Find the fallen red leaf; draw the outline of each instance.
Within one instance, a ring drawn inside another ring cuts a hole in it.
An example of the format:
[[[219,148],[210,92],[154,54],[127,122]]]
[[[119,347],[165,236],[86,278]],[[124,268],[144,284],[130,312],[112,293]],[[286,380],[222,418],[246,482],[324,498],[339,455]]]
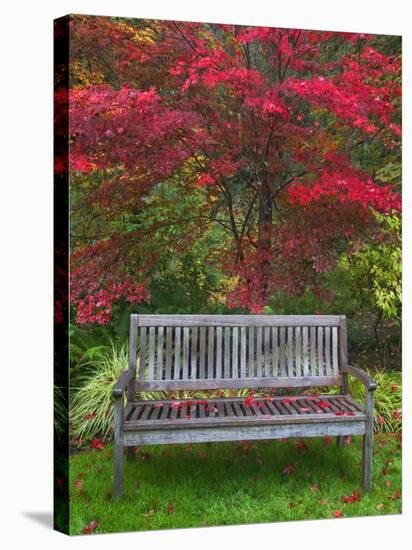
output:
[[[81,532],[84,534],[89,534],[93,532],[99,525],[99,522],[96,520],[92,520],[89,524],[84,527]]]
[[[253,397],[251,396],[247,396],[245,399],[244,397],[243,404],[250,407],[252,406],[255,406],[257,404]]]
[[[320,400],[315,402],[316,404],[317,405],[323,408],[331,408],[331,404],[326,401],[325,401]]]
[[[334,415],[339,416],[343,416],[345,413],[343,411],[339,411],[334,413],[336,414]]]
[[[316,492],[318,491],[318,487],[317,484],[313,484],[312,486],[311,484],[311,490],[312,492]]]
[[[89,413],[84,416],[84,420],[88,421],[89,420],[90,420],[95,417],[97,413],[95,412],[91,412],[93,413]]]
[[[300,407],[299,411],[300,410],[302,412],[310,412],[313,410],[309,407]]]
[[[355,412],[351,411],[350,411],[345,414],[348,416],[355,416],[356,414]]]
[[[75,488],[80,490],[82,489],[84,484],[84,480],[82,479],[76,479],[73,483],[73,484]]]
[[[360,493],[357,491],[356,491],[350,496],[346,496],[348,495],[343,496],[342,499],[345,503],[350,503],[359,502],[360,500]]]
[[[339,518],[343,517],[343,512],[340,510],[335,510],[333,513],[333,517],[335,518]]]
[[[103,450],[105,447],[106,446],[104,442],[101,440],[97,438],[94,438],[91,442],[90,446],[98,450]]]
[[[292,464],[288,464],[290,465],[286,465],[282,470],[282,473],[286,475],[290,475],[294,472],[295,468],[296,467]]]
[[[166,511],[169,515],[170,514],[175,512],[175,508],[174,504],[170,503],[169,503],[166,509]]]
[[[325,446],[329,445],[332,441],[332,437],[330,436],[324,436],[323,439],[323,445]]]
[[[297,449],[305,451],[305,452],[308,451],[308,448],[306,444],[303,440],[298,440],[296,443],[296,447]]]

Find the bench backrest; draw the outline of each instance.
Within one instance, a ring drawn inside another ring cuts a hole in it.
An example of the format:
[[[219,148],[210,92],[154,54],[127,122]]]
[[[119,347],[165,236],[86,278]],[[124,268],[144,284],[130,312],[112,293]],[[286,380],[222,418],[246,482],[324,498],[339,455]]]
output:
[[[129,353],[129,368],[137,368],[136,390],[165,390],[276,387],[300,387],[318,385],[342,385],[341,367],[347,364],[346,316],[314,315],[285,316],[265,315],[147,315],[131,314]]]

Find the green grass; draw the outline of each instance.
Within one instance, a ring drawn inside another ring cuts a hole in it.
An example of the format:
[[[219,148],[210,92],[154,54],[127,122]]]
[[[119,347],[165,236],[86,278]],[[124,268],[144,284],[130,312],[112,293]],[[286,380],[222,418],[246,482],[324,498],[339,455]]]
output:
[[[113,449],[110,444],[102,451],[90,449],[72,457],[70,469],[71,507],[71,534],[80,534],[84,526],[96,519],[99,524],[95,533],[147,530],[311,519],[332,518],[335,510],[340,510],[345,517],[392,514],[401,513],[401,453],[399,437],[381,434],[375,437],[373,470],[374,486],[372,493],[365,493],[361,488],[361,437],[354,437],[351,444],[342,449],[336,449],[335,440],[309,439],[299,442],[295,439],[276,441],[246,442],[140,447],[131,463],[125,462],[125,493],[122,501],[118,502],[112,500],[112,471]],[[360,491],[360,502],[346,503],[341,498],[352,493]],[[290,475],[281,471],[291,463],[295,467]]]

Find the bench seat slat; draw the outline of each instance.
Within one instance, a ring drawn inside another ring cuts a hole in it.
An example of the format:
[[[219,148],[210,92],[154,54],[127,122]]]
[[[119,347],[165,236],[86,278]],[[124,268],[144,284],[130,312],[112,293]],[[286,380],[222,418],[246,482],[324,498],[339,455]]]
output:
[[[147,429],[167,429],[171,427],[192,427],[223,425],[279,423],[291,424],[300,423],[339,422],[365,422],[366,416],[364,412],[357,411],[355,415],[336,415],[335,412],[341,410],[335,404],[332,408],[322,409],[315,404],[317,400],[327,401],[332,404],[339,399],[341,403],[347,403],[347,396],[323,396],[314,400],[310,399],[292,399],[289,403],[285,402],[285,398],[274,398],[270,400],[256,399],[256,404],[249,406],[244,404],[243,399],[239,398],[220,399],[208,401],[209,415],[205,414],[206,409],[204,404],[200,405],[189,401],[190,405],[186,405],[182,401],[180,414],[176,416],[176,408],[170,407],[171,411],[170,418],[167,418],[170,403],[154,402],[145,405],[140,420],[124,421],[124,429],[128,431]],[[311,408],[311,413],[299,410],[302,405]],[[201,412],[196,415],[196,406]],[[322,410],[322,414],[317,414],[316,410]],[[163,404],[163,408],[158,405]]]

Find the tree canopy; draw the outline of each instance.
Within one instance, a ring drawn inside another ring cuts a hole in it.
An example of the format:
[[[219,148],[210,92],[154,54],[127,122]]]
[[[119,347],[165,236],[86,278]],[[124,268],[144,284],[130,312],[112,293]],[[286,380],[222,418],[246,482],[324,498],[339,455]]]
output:
[[[223,293],[227,306],[260,313],[272,294],[278,291],[298,295],[309,289],[323,297],[329,296],[321,278],[342,259],[379,239],[383,246],[395,238],[381,217],[397,218],[401,208],[398,167],[400,163],[400,141],[401,63],[399,38],[363,34],[179,22],[76,16],[71,19],[70,158],[71,184],[71,238],[72,242],[71,295],[79,323],[108,323],[113,305],[122,301],[137,304],[150,300],[148,281],[164,257],[182,259],[202,244],[201,261],[222,272],[227,284]],[[381,176],[387,166],[394,168]]]

